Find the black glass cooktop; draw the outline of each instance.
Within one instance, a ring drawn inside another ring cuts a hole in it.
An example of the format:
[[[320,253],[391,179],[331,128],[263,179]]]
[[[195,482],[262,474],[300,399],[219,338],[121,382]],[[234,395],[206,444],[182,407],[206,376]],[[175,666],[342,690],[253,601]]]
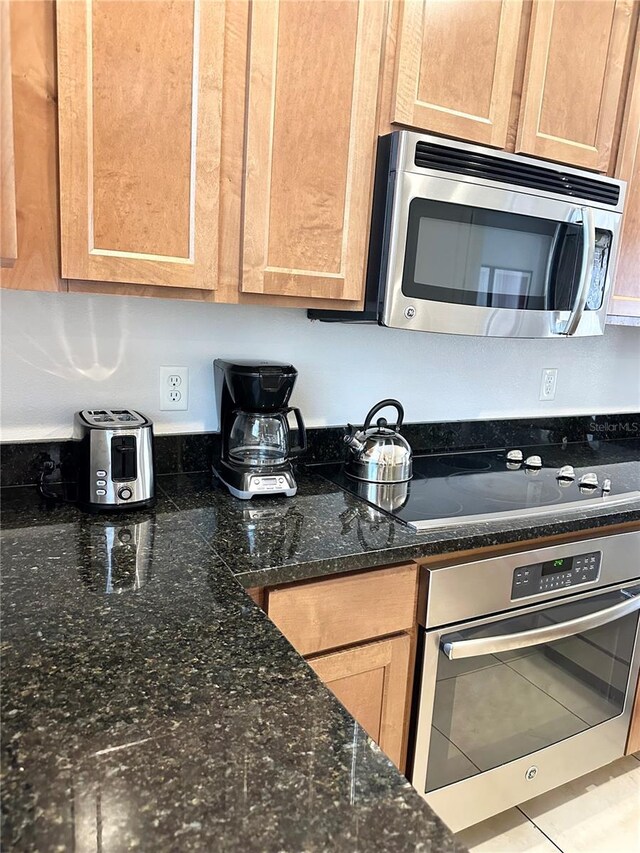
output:
[[[640,498],[640,441],[634,439],[618,442],[588,442],[522,447],[522,463],[507,459],[508,448],[439,454],[413,457],[413,479],[406,484],[378,485],[360,482],[348,476],[341,464],[314,466],[314,470],[346,490],[419,530],[490,519],[525,517],[552,513],[557,514],[600,504],[616,505]],[[588,486],[580,481],[587,474],[596,474],[597,485]],[[526,462],[537,455],[543,466],[535,469]],[[558,479],[559,468],[572,466],[566,479]]]

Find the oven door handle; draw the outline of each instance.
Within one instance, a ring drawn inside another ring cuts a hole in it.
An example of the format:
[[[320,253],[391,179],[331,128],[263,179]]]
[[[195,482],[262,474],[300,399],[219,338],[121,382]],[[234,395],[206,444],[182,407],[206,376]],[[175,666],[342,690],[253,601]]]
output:
[[[580,280],[573,307],[564,329],[561,334],[568,336],[573,335],[578,327],[587,301],[592,275],[595,250],[595,226],[592,208],[583,207],[576,210],[576,222],[582,222],[583,241],[582,262]]]
[[[521,649],[536,645],[555,641],[605,625],[640,609],[640,593],[609,608],[559,624],[500,636],[450,642],[442,640],[442,649],[449,659],[460,659]]]

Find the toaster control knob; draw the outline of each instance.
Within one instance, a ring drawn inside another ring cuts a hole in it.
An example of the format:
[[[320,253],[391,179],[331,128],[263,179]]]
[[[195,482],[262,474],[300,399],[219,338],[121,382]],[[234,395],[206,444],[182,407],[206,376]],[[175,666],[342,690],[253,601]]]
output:
[[[597,473],[590,472],[585,474],[580,478],[579,483],[579,487],[581,492],[590,492],[596,489],[598,485]]]
[[[129,487],[121,487],[118,491],[118,497],[123,500],[129,500],[132,496],[132,491]]]
[[[605,494],[609,493],[611,490],[611,480],[607,478],[603,481],[602,486],[602,493]]]
[[[560,485],[568,485],[575,480],[575,472],[573,466],[569,465],[564,465],[557,471],[556,478]]]
[[[542,460],[540,456],[536,455],[533,455],[526,458],[524,464],[526,468],[533,469],[542,469]]]

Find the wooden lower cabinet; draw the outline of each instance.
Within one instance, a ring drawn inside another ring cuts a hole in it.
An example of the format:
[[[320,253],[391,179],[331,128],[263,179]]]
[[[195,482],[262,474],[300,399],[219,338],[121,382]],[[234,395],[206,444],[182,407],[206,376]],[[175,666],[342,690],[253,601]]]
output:
[[[309,664],[320,678],[368,734],[399,768],[403,769],[405,758],[405,735],[410,688],[412,684],[410,668],[412,659],[412,643],[410,635],[403,634],[398,636],[307,659]]]
[[[323,578],[268,590],[268,615],[301,655],[309,656],[343,647],[361,644],[382,637],[411,631],[415,623],[417,587],[417,568],[415,564],[407,564]]]
[[[640,751],[640,678],[639,676],[635,694],[635,698],[631,721],[625,754],[632,754]]]
[[[246,592],[259,605],[360,725],[402,772],[405,768],[417,625],[418,566],[414,562],[336,575],[269,588],[252,588]]]

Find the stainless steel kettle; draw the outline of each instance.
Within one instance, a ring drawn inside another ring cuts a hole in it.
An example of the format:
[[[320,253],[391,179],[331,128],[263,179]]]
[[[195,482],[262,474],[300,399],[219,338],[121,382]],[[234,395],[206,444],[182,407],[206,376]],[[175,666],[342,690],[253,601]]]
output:
[[[412,452],[409,444],[399,431],[402,425],[404,414],[403,406],[396,400],[385,399],[374,406],[367,415],[363,428],[359,431],[349,424],[344,440],[349,448],[349,456],[345,472],[355,479],[372,483],[401,483],[410,480],[412,476]],[[375,426],[371,427],[371,421],[376,414],[387,406],[397,408],[398,416],[395,426],[390,426],[384,416],[378,419]]]

